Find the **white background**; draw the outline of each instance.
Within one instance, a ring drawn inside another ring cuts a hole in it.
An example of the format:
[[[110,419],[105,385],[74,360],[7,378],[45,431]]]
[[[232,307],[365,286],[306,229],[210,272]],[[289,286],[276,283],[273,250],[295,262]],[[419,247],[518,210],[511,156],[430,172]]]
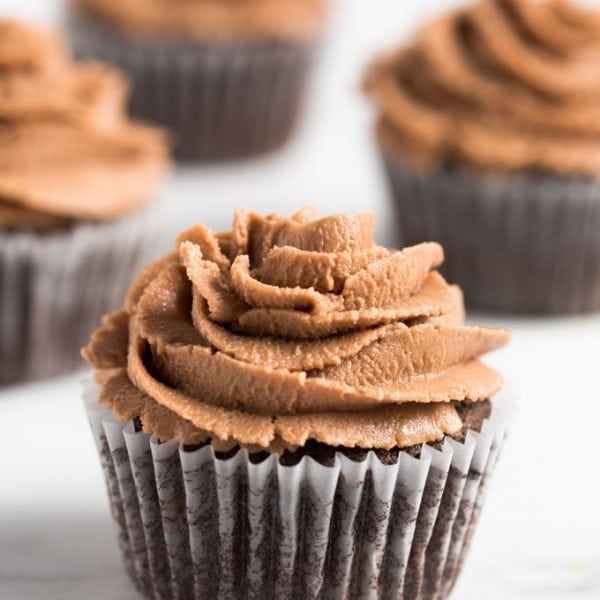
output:
[[[491,488],[473,549],[454,597],[467,600],[600,598],[600,487],[598,438],[600,418],[600,316],[554,319],[513,319],[473,315],[472,321],[511,328],[514,338],[510,347],[489,357],[489,362],[505,373],[517,405],[514,427]],[[372,111],[360,92],[361,71],[375,52],[405,39],[423,19],[457,2],[438,0],[336,0],[305,117],[294,141],[281,154],[227,167],[178,169],[159,195],[158,205],[169,236],[199,220],[215,228],[226,228],[235,206],[290,213],[303,203],[311,203],[326,212],[368,209],[377,211],[380,242],[394,243],[395,224],[371,134]],[[81,600],[126,600],[139,598],[121,570],[98,461],[80,401],[80,375],[0,390],[0,600]],[[61,22],[61,3],[45,0],[0,0],[0,12],[43,22]]]

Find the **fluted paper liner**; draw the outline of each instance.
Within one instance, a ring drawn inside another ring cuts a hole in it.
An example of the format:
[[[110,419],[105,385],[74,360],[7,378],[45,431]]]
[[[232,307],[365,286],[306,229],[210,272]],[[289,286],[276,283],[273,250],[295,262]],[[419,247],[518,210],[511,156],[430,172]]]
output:
[[[154,230],[147,212],[110,223],[79,223],[64,231],[44,233],[28,231],[0,231],[0,384],[38,378],[66,372],[82,365],[80,350],[100,321],[102,315],[120,305],[132,279],[148,260],[151,244],[156,242]]]
[[[80,14],[72,14],[69,20],[70,38],[77,58],[95,58],[112,63],[126,72],[132,80],[131,112],[134,116],[169,128],[174,133],[175,153],[180,160],[213,160],[244,157],[272,150],[283,144],[291,134],[298,118],[316,43],[298,42],[182,42],[140,39],[122,34]]]
[[[507,419],[505,403],[495,399],[491,417],[484,422],[481,432],[469,431],[464,444],[447,438],[441,451],[424,445],[419,460],[402,451],[396,465],[383,465],[372,451],[363,462],[354,461],[337,452],[334,466],[326,467],[305,456],[295,467],[282,466],[274,455],[255,465],[243,449],[229,459],[216,458],[210,445],[188,452],[176,442],[161,443],[147,434],[135,431],[132,422],[118,424],[110,411],[96,403],[97,386],[86,383],[85,404],[101,459],[126,571],[147,597],[161,599],[322,599],[426,599],[448,597],[461,568],[481,507],[482,499],[505,436]]]
[[[445,252],[445,263],[442,271],[448,279],[460,285],[470,306],[495,311],[536,314],[565,314],[600,310],[600,182],[594,179],[558,177],[540,174],[495,176],[489,175],[476,176],[465,171],[449,170],[423,172],[412,169],[398,158],[389,154],[384,156],[402,243],[409,245],[431,240],[441,243]]]

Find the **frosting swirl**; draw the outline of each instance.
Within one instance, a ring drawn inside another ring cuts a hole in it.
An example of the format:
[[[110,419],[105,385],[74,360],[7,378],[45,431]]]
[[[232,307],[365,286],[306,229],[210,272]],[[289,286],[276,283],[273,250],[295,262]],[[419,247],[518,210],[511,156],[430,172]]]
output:
[[[123,309],[107,317],[82,354],[103,375],[100,399],[122,419],[141,417],[144,429],[163,439],[179,438],[184,444],[210,440],[218,450],[241,444],[251,449],[268,448],[274,451],[303,446],[309,439],[335,446],[389,449],[436,440],[460,430],[462,424],[453,402],[487,400],[501,386],[500,376],[477,360],[479,355],[507,343],[508,332],[461,325],[464,315],[460,289],[448,285],[436,270],[443,260],[442,248],[436,243],[425,243],[397,252],[373,244],[374,218],[369,212],[321,218],[307,207],[288,219],[237,210],[232,231],[216,235],[200,224],[178,236],[177,250],[149,266],[132,287]]]
[[[120,74],[98,63],[75,63],[68,55],[59,37],[53,33],[11,21],[0,20],[0,228],[32,227],[42,229],[64,226],[74,219],[109,219],[130,212],[146,200],[150,191],[164,173],[168,163],[165,139],[158,130],[133,124],[127,121],[125,110],[127,86]]]
[[[248,39],[268,37],[276,39],[312,39],[320,32],[325,12],[325,0],[219,0],[131,0],[124,2],[117,0],[72,0],[75,7],[129,33],[139,35],[162,35],[206,39]]]
[[[480,0],[476,4],[429,23],[411,44],[377,61],[367,73],[366,88],[379,107],[378,136],[385,147],[419,166],[465,165],[474,168],[507,171],[539,170],[561,174],[597,175],[600,170],[600,111],[597,100],[600,95],[600,13],[577,8],[564,0]]]

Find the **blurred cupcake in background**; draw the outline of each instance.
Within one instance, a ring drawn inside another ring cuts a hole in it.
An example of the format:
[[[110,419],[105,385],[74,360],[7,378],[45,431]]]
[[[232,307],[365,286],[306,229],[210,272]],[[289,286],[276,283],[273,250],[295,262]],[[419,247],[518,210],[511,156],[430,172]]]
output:
[[[600,47],[600,13],[579,8],[563,0],[483,0],[426,25],[411,44],[377,60],[367,72],[366,88],[378,107],[377,134],[399,216],[398,225],[404,244],[433,239],[443,244],[447,259],[445,273],[464,288],[467,300],[477,308],[524,313],[573,313],[600,309]]]
[[[176,157],[186,161],[242,158],[272,150],[280,146],[290,137],[298,118],[316,45],[322,30],[326,0],[200,0],[128,0],[71,0],[70,32],[77,57],[95,57],[114,63],[127,72],[133,80],[132,111],[134,115],[169,128],[174,133]]]
[[[117,306],[131,277],[146,259],[150,243],[154,241],[151,223],[141,208],[168,167],[167,147],[162,132],[127,122],[124,112],[127,87],[121,75],[99,63],[77,64],[69,57],[59,37],[51,32],[10,21],[0,21],[0,384],[64,372],[79,364],[79,349],[102,313]]]
[[[504,439],[507,422],[506,403],[498,394],[503,379],[479,360],[480,356],[507,343],[510,334],[503,330],[465,326],[462,294],[437,272],[444,253],[437,243],[425,243],[399,251],[374,245],[375,218],[369,212],[322,217],[308,208],[288,218],[236,210],[232,231],[216,234],[200,224],[179,235],[174,251],[149,266],[132,285],[122,309],[107,316],[84,351],[97,380],[86,392],[86,404],[101,458],[126,570],[148,598],[261,598],[327,599],[366,598],[393,599],[444,598],[449,595],[470,545],[488,483]]]

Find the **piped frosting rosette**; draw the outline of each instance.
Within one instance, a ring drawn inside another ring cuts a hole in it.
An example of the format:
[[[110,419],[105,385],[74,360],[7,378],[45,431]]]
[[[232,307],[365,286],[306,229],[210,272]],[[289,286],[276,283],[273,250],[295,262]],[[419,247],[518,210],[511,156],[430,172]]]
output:
[[[132,286],[123,309],[108,316],[82,353],[97,370],[102,387],[98,401],[110,408],[121,421],[140,417],[143,428],[162,440],[177,439],[188,445],[210,440],[217,451],[241,445],[252,451],[294,449],[312,440],[334,446],[389,449],[439,440],[462,429],[456,403],[488,400],[501,386],[501,376],[478,360],[479,355],[504,345],[509,337],[506,331],[464,326],[461,290],[448,284],[436,270],[443,261],[443,249],[436,243],[425,243],[398,251],[374,245],[374,217],[370,212],[322,217],[307,207],[288,219],[275,214],[265,217],[243,210],[236,211],[232,231],[215,234],[200,224],[178,236],[177,250],[149,266]]]
[[[11,21],[0,20],[0,227],[15,229],[25,228],[50,229],[61,227],[76,219],[109,220],[133,211],[148,199],[149,194],[164,174],[168,165],[166,140],[160,130],[131,123],[126,116],[127,84],[119,73],[99,63],[76,63],[69,55],[60,37],[52,32]]]
[[[369,71],[365,85],[380,109],[378,135],[386,147],[418,165],[467,165],[478,169],[517,170],[540,170],[563,174],[596,175],[600,170],[600,12],[583,9],[563,0],[480,0],[474,4],[427,24],[411,44],[379,60]]]
[[[325,0],[254,0],[234,1],[212,0],[177,1],[167,0],[129,0],[125,2],[118,0],[74,0],[73,4],[97,18],[136,36],[167,36],[204,39],[253,38],[266,37],[276,39],[309,39],[319,32],[325,11]]]

